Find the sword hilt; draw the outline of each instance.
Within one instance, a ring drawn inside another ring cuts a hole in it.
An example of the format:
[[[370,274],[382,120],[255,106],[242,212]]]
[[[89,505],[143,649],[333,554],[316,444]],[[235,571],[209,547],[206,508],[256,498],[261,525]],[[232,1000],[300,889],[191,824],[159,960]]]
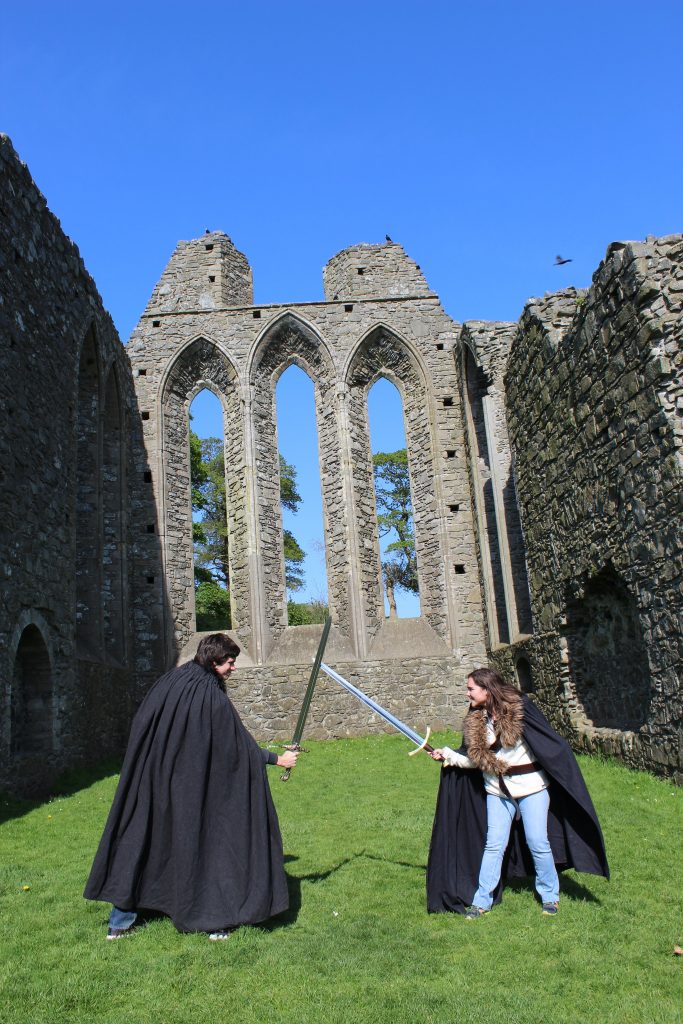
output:
[[[433,752],[434,748],[430,745],[428,741],[431,733],[431,729],[428,725],[426,732],[423,743],[412,750],[408,752],[408,756],[413,756],[420,751],[423,750],[428,753]]]
[[[298,752],[308,752],[307,748],[302,748],[296,741],[288,744],[279,744],[283,749]],[[288,781],[292,770],[292,768],[286,768],[280,776],[280,781]]]

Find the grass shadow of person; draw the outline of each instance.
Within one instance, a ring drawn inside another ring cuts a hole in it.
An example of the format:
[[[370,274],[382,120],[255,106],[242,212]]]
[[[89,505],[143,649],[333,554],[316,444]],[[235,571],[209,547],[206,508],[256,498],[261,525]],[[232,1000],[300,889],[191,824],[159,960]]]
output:
[[[261,925],[264,930],[274,931],[292,924],[296,921],[302,904],[301,889],[302,883],[306,882],[315,884],[325,880],[353,861],[364,856],[363,852],[352,854],[340,860],[329,868],[325,870],[303,875],[293,875],[286,871],[286,875],[289,894],[289,908]],[[285,865],[299,859],[293,855],[286,855],[284,859]]]
[[[560,898],[565,898],[572,901],[587,902],[601,904],[601,900],[586,886],[580,882],[559,872],[560,886]],[[505,888],[515,892],[531,891],[537,900],[541,901],[535,891],[533,875],[526,878],[519,877],[505,880]]]

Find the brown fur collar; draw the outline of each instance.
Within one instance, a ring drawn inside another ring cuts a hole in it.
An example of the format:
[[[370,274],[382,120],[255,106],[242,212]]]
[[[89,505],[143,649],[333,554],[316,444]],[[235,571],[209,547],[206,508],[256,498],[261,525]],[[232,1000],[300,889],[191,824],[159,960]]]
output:
[[[505,773],[507,765],[493,753],[488,744],[486,725],[486,712],[484,708],[471,710],[465,718],[463,729],[463,736],[469,757],[480,770],[489,774],[500,775]],[[520,694],[505,702],[499,709],[494,726],[496,735],[503,747],[512,747],[522,737],[523,723],[523,702]]]

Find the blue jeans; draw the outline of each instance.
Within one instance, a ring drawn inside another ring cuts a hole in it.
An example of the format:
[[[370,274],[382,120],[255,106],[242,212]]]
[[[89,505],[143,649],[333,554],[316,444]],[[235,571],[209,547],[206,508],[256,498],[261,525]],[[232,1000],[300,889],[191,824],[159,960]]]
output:
[[[112,906],[108,927],[112,929],[127,930],[133,926],[137,918],[137,912],[122,910],[114,906]]]
[[[559,881],[547,835],[547,825],[549,798],[548,790],[542,790],[517,800],[523,824],[527,844],[532,855],[536,872],[536,890],[543,903],[559,901]],[[487,794],[487,837],[479,875],[478,888],[473,899],[473,905],[488,911],[492,906],[494,890],[499,882],[503,860],[516,810],[515,802],[507,798]]]

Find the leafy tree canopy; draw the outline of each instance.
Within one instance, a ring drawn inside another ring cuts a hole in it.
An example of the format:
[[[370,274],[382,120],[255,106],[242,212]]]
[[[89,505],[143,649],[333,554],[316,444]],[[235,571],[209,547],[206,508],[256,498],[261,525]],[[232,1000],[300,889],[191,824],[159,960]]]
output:
[[[190,449],[192,508],[196,519],[193,523],[193,538],[195,554],[195,577],[197,622],[199,630],[201,604],[203,621],[212,616],[210,625],[201,628],[224,628],[229,622],[229,573],[227,511],[223,440],[218,438],[202,439],[190,429]],[[284,530],[284,549],[287,589],[298,592],[304,585],[304,572],[303,565],[306,555],[290,530]],[[302,499],[296,486],[296,468],[279,455],[281,505],[295,514]],[[218,607],[227,609],[227,619],[221,626],[218,622]]]
[[[376,453],[373,458],[378,527],[380,537],[391,536],[395,538],[387,546],[382,566],[382,573],[391,615],[396,615],[395,592],[396,587],[418,594],[417,562],[413,526],[409,468],[406,448],[389,453],[383,452]]]

